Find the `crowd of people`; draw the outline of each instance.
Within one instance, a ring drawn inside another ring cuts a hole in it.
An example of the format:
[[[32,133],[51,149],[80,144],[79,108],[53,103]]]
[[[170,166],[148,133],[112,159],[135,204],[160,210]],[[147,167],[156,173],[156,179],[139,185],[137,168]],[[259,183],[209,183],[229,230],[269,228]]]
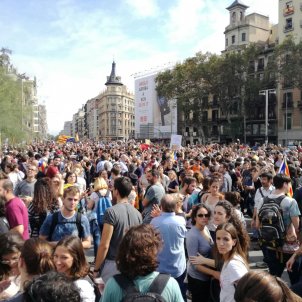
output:
[[[132,140],[97,144],[93,142],[58,144],[53,142],[29,145],[25,148],[4,148],[1,154],[0,189],[0,300],[15,301],[89,301],[115,302],[136,300],[177,302],[186,301],[199,302],[302,301],[302,247],[299,242],[301,229],[302,191],[302,149],[298,147],[290,149],[274,145],[248,147],[239,143],[227,145],[188,146],[175,150],[160,144],[142,145]],[[248,257],[250,241],[258,242],[263,254],[263,261],[257,265],[262,268],[268,268],[269,273],[250,270]],[[280,278],[286,267],[291,284],[285,284]],[[86,251],[93,247],[94,261],[87,262]],[[251,217],[251,235],[247,230],[246,217]]]

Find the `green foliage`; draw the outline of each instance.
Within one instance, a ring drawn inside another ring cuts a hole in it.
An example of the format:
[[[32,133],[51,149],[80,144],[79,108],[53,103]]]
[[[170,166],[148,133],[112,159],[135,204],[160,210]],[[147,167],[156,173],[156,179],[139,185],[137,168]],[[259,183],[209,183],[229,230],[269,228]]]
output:
[[[7,49],[3,48],[0,51],[0,109],[0,129],[2,140],[8,138],[10,143],[16,143],[24,141],[30,138],[28,133],[23,129],[22,123],[24,116],[27,117],[31,114],[30,106],[22,106],[22,89],[23,91],[23,100],[25,100],[28,94],[27,88],[22,86],[22,78],[17,73],[15,68],[10,64],[10,57],[11,51]]]
[[[289,87],[302,89],[302,41],[296,44],[292,36],[289,36],[283,43],[277,47],[276,52],[276,58],[279,77],[280,82],[283,83],[283,88],[289,88]]]

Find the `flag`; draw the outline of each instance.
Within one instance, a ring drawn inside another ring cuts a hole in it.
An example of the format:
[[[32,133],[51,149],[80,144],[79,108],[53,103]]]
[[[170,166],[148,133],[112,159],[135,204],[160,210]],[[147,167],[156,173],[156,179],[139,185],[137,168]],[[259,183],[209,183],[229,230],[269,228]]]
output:
[[[140,148],[142,152],[143,151],[148,150],[150,146],[147,144],[140,144]]]
[[[290,177],[290,174],[286,159],[285,156],[284,158],[278,172],[279,174],[283,174],[289,177]],[[293,191],[291,183],[289,183],[288,186],[289,186],[288,195],[291,197],[293,197]]]
[[[68,142],[75,142],[75,138],[70,136],[64,135],[60,135],[58,138],[57,143],[60,144],[64,144]]]

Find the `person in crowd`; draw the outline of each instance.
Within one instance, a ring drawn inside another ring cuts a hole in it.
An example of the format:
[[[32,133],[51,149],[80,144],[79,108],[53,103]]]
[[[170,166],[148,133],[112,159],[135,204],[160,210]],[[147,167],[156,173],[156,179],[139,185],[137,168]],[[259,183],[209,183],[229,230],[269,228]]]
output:
[[[146,188],[146,192],[143,199],[142,204],[144,208],[142,214],[144,223],[150,223],[152,219],[151,214],[152,209],[154,204],[160,204],[160,200],[161,200],[165,193],[164,189],[160,182],[159,176],[159,172],[157,170],[153,169],[148,171],[147,172],[147,179],[150,185]]]
[[[25,175],[23,172],[18,169],[18,165],[15,163],[8,163],[6,166],[4,171],[7,173],[8,177],[13,184],[13,189],[15,189],[18,183],[19,183],[24,179]]]
[[[176,172],[174,170],[170,170],[168,173],[168,176],[170,181],[168,187],[168,193],[175,193],[179,192],[179,184],[178,184]]]
[[[64,180],[61,174],[59,173],[52,178],[51,179],[51,184],[53,192],[55,199],[56,202],[55,203],[59,209],[60,208],[61,208],[63,204],[62,199],[63,194],[64,190]]]
[[[282,247],[276,248],[266,248],[266,259],[270,274],[281,277],[287,262],[291,257],[294,251],[288,251],[286,248],[287,242],[292,245],[298,242],[299,228],[299,220],[300,212],[296,200],[290,197],[286,196],[288,192],[291,179],[287,176],[283,174],[277,174],[273,179],[273,183],[275,190],[267,197],[273,199],[282,198],[280,205],[282,212],[282,217],[286,232],[284,243]],[[296,258],[291,270],[288,273],[292,285],[298,282],[300,278],[302,266],[300,257]],[[263,197],[259,202],[257,208],[256,227],[260,228],[259,212],[263,204]],[[277,256],[281,252],[282,257]]]
[[[165,190],[165,192],[168,192],[168,186],[170,182],[170,178],[165,174],[164,173],[164,169],[162,165],[159,165],[157,169],[159,172],[160,183],[161,183]]]
[[[198,254],[202,255],[207,258],[210,258],[212,255],[212,247],[214,243],[207,227],[211,214],[208,208],[203,204],[199,204],[194,207],[192,211],[191,217],[192,221],[192,228],[188,232],[186,236],[186,245],[188,256],[195,256]],[[210,295],[210,277],[202,272],[202,266],[195,266],[188,262],[187,274],[188,282],[188,289],[190,290],[192,297],[191,301],[194,302],[208,302]]]
[[[94,182],[94,186],[93,188],[94,192],[90,195],[87,206],[88,210],[91,210],[91,213],[89,215],[90,229],[93,239],[94,249],[94,253],[96,257],[98,247],[100,243],[101,234],[103,229],[103,224],[97,220],[98,203],[102,201],[103,205],[100,205],[100,209],[105,210],[108,206],[112,206],[112,195],[105,180],[101,177],[97,177]],[[104,197],[104,199],[101,198]]]
[[[224,196],[225,200],[231,203],[234,208],[234,210],[240,220],[245,227],[246,227],[246,222],[243,213],[242,214],[240,205],[242,200],[239,192],[233,191],[235,192],[225,192]]]
[[[83,168],[81,164],[75,164],[73,168],[73,173],[75,173],[76,177],[76,184],[79,188],[80,192],[81,193],[85,192],[86,188],[86,182],[84,178]]]
[[[51,245],[47,242],[43,240],[36,238],[31,238],[26,241],[21,249],[20,260],[19,258],[18,266],[20,274],[20,292],[8,302],[19,302],[23,301],[25,297],[24,290],[28,282],[32,281],[36,277],[44,274],[55,269],[55,266],[52,257],[52,253],[53,253]]]
[[[161,275],[156,271],[158,266],[157,255],[160,250],[162,243],[159,233],[149,224],[142,224],[130,228],[121,242],[116,259],[117,267],[121,274],[110,278],[106,284],[103,296],[102,297],[102,302],[120,302],[127,294],[119,284],[120,276],[126,277],[136,289],[139,293],[147,293],[153,281]],[[167,276],[168,280],[160,294],[164,298],[166,302],[182,302],[183,300],[178,284],[173,277]]]
[[[10,230],[10,226],[5,214],[5,201],[2,199],[0,199],[0,235],[5,233],[9,231]]]
[[[248,272],[249,268],[247,254],[245,253],[246,247],[241,245],[236,228],[230,223],[226,223],[218,226],[216,230],[216,238],[215,247],[220,255],[222,256],[224,263],[221,271],[220,278],[221,289],[220,294],[220,302],[235,302],[234,298],[235,288],[239,280]],[[244,246],[248,243],[243,242]]]
[[[222,178],[222,183],[220,189],[221,192],[228,192],[232,191],[232,179],[229,173],[229,165],[225,162],[224,162],[220,164],[219,172],[222,174],[223,180]]]
[[[54,302],[52,301],[61,302],[80,302],[84,301],[81,296],[79,288],[68,278],[63,274],[57,273],[51,271],[36,278],[27,284],[24,294],[24,302]]]
[[[127,177],[120,177],[115,179],[113,190],[113,196],[116,200],[116,204],[106,210],[104,217],[104,223],[101,240],[98,250],[95,262],[94,273],[95,278],[99,275],[100,268],[102,267],[101,276],[106,284],[109,278],[118,272],[117,270],[115,261],[117,253],[118,247],[125,233],[131,226],[135,226],[142,223],[142,217],[139,211],[129,204],[128,197],[131,192],[132,188],[131,180]]]
[[[13,183],[8,179],[0,179],[0,197],[5,201],[5,205],[6,217],[10,225],[11,231],[19,233],[23,238],[25,240],[29,238],[29,232],[28,213],[27,209],[24,203],[20,198],[16,197],[13,193]]]
[[[163,241],[163,247],[158,256],[159,265],[158,270],[160,272],[169,274],[176,279],[180,287],[184,300],[186,300],[186,287],[184,281],[186,274],[186,261],[185,256],[184,241],[186,234],[186,223],[183,217],[177,216],[175,215],[176,207],[176,200],[171,195],[165,194],[161,200],[160,204],[162,209],[160,216],[152,219],[151,224],[155,229],[159,231]]]
[[[49,241],[54,245],[61,239],[69,235],[77,235],[82,240],[83,248],[90,248],[91,244],[90,231],[89,223],[87,217],[77,212],[76,211],[80,196],[79,188],[72,186],[64,190],[63,201],[63,205],[60,211],[54,213],[47,216],[42,225],[40,229],[40,238]]]
[[[30,231],[30,237],[38,237],[40,229],[48,213],[52,213],[59,209],[55,203],[56,203],[52,188],[50,179],[46,177],[40,179],[35,183],[34,190],[34,197],[33,201],[29,204],[28,209],[28,214],[31,233]]]
[[[196,188],[196,180],[194,177],[186,176],[183,178],[182,185],[180,192],[185,197],[183,201],[183,209],[186,214],[186,218],[190,218],[191,213],[190,212],[191,210],[188,206],[190,197],[195,190]]]
[[[36,176],[38,171],[36,165],[28,165],[27,172],[27,176],[25,180],[23,180],[17,184],[14,190],[14,194],[18,197],[22,199],[25,203],[27,206],[32,201],[34,194],[34,186],[36,182]]]
[[[85,302],[95,302],[95,295],[93,286],[90,281],[88,274],[89,274],[89,266],[85,257],[85,254],[81,240],[76,236],[67,236],[60,240],[57,244],[54,251],[53,256],[53,260],[55,265],[56,271],[60,273],[64,273],[67,277],[74,281],[76,285],[80,290],[81,299]]]
[[[209,193],[202,196],[201,201],[203,203],[206,205],[212,214],[211,215],[208,226],[209,230],[211,234],[213,238],[216,230],[216,226],[214,223],[214,210],[217,203],[221,200],[223,200],[223,196],[219,191],[220,184],[218,178],[212,178],[209,182]]]
[[[234,298],[236,302],[252,302],[256,301],[267,302],[301,302],[302,298],[293,293],[289,288],[287,284],[278,277],[273,276],[265,271],[260,270],[258,271],[251,271],[244,275],[237,283]]]
[[[20,235],[20,234],[8,232],[0,235],[0,282],[2,283],[6,281],[6,285],[4,290],[0,294],[0,300],[5,300],[12,297],[17,294],[20,288],[20,279],[19,275],[20,275],[18,267],[18,263],[20,256],[20,254],[24,241]]]
[[[73,172],[67,172],[65,178],[64,191],[67,188],[72,186],[76,186],[77,182],[77,175]]]

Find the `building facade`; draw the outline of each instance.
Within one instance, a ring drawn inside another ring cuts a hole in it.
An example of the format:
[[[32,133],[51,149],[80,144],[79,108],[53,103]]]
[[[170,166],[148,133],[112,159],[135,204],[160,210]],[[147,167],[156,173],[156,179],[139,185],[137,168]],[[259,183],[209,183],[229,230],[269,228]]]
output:
[[[122,140],[132,138],[134,138],[134,128],[135,124],[134,115],[134,95],[128,91],[126,86],[122,84],[120,76],[116,76],[116,63],[113,61],[111,73],[105,84],[107,86],[106,90],[101,93],[96,97],[98,105],[98,113],[99,135],[99,140]]]
[[[268,17],[257,13],[253,13],[246,16],[246,10],[248,7],[243,2],[239,0],[235,0],[230,6],[226,8],[229,12],[230,17],[229,21],[230,21],[229,25],[225,29],[225,51],[236,50],[241,47],[247,46],[251,43],[266,43],[268,39],[270,32],[270,26]]]
[[[98,105],[99,101],[98,98],[93,98],[89,100],[88,100],[86,104],[85,105],[85,114],[87,133],[87,137],[90,139],[94,139],[98,140],[99,138],[99,124]]]
[[[278,96],[279,100],[278,113],[278,143],[285,145],[302,143],[302,92],[298,89],[294,87],[291,87],[282,81],[279,82],[278,89]],[[302,40],[302,2],[299,0],[279,0],[278,41],[280,45],[288,37],[293,37],[295,42],[298,43]]]

